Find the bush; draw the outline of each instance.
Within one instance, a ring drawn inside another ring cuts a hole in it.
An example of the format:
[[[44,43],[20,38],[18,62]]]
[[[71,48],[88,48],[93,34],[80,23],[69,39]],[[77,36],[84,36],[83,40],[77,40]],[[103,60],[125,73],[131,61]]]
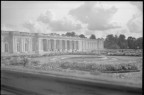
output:
[[[36,66],[40,64],[40,61],[31,61],[31,63],[29,64]]]
[[[19,65],[26,66],[29,62],[30,64],[30,60],[28,58],[24,57],[14,57],[10,59],[9,64],[10,65]]]
[[[24,66],[28,65],[30,63],[30,59],[25,57],[23,58],[21,59],[23,60],[21,60]]]
[[[11,62],[7,59],[1,59],[1,64],[5,65],[9,65],[10,63]]]
[[[132,63],[124,64],[125,63],[117,64],[96,64],[92,63],[94,64],[79,63],[75,62],[74,63],[70,62],[72,63],[67,62],[66,64],[66,62],[60,65],[60,67],[64,69],[68,69],[68,68],[76,70],[89,71],[96,71],[94,70],[102,72],[113,71],[111,72],[115,71],[119,71],[117,72],[121,71],[136,70],[138,70],[138,66],[135,66],[137,65]]]
[[[10,65],[23,65],[20,57],[13,57],[10,61]]]

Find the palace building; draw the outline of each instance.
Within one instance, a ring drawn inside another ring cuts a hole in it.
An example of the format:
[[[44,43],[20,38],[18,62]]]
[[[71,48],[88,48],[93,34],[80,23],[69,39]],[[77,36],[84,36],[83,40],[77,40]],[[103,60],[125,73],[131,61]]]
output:
[[[101,38],[96,39],[92,39],[76,37],[72,37],[57,35],[48,34],[38,33],[29,33],[25,32],[9,31],[1,31],[1,54],[42,54],[54,52],[79,52],[77,51],[83,52],[95,50],[103,50],[104,48],[104,39],[99,39]]]

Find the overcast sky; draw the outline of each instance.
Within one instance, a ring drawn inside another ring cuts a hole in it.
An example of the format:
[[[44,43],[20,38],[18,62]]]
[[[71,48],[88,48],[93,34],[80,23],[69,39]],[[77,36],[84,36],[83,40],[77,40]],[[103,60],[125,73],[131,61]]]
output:
[[[138,37],[142,37],[143,29],[142,24],[143,26],[143,7],[142,2],[122,2],[118,1],[114,2],[114,1],[109,2],[99,1],[67,1],[2,1],[1,12],[1,20],[2,18],[1,24],[2,30],[10,30],[26,32],[31,32],[52,33],[60,33],[58,34],[75,31],[77,35],[78,34],[83,34],[87,36],[88,38],[91,34],[95,34],[97,38],[101,38],[101,37],[105,38],[107,34],[115,34],[113,35],[125,34],[127,38],[129,36]]]

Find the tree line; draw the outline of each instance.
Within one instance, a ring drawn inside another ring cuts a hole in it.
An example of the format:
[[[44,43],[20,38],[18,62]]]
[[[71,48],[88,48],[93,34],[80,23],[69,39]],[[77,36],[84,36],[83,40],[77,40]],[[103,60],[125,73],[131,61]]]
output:
[[[66,34],[62,34],[62,35],[74,37],[77,36],[81,38],[88,38],[83,34],[78,35],[74,32],[67,32]],[[89,38],[90,39],[96,39],[96,37],[93,33]]]
[[[143,47],[143,37],[136,38],[131,36],[130,36],[126,39],[125,35],[122,34],[118,36],[117,35],[113,36],[111,33],[109,36],[108,34],[104,42],[104,47],[108,49],[142,49]]]
[[[131,36],[130,36],[126,39],[125,35],[121,34],[119,36],[115,35],[115,37],[113,34],[109,34],[109,36],[108,34],[104,41],[104,47],[108,49],[142,49],[143,47],[143,37],[136,38]],[[61,34],[64,35],[74,37],[75,36],[79,36],[81,38],[88,38],[83,34],[78,35],[74,32],[68,32],[65,34]],[[90,39],[96,39],[96,36],[93,34],[91,34],[89,38]]]

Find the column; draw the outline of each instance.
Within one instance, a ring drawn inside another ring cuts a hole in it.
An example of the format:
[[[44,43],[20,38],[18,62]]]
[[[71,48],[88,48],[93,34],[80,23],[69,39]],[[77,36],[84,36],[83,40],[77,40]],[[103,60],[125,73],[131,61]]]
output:
[[[49,52],[49,40],[47,38],[47,49]]]
[[[82,44],[82,40],[79,40],[78,43],[79,47],[78,45],[79,49],[79,51],[83,51],[82,46],[83,48]]]
[[[22,52],[24,52],[24,38],[22,38]]]
[[[54,40],[53,39],[49,40],[51,41],[51,50],[54,51]]]
[[[32,38],[30,38],[30,54],[32,51]]]
[[[39,44],[40,48],[40,51],[43,51],[43,46],[44,42],[43,44],[43,39],[40,39],[40,46]]]
[[[83,41],[84,45],[83,46],[85,52],[87,49],[87,44],[86,40]]]
[[[76,50],[78,50],[77,41],[75,41],[76,46]]]
[[[74,41],[72,41],[72,52],[74,49]]]
[[[30,38],[26,38],[28,39],[28,54],[30,51]]]
[[[71,52],[72,48],[72,43],[70,39],[69,44],[70,42],[69,46],[70,44],[70,49],[69,49]]]
[[[59,48],[60,52],[62,48],[62,43],[60,39],[59,41]]]
[[[22,51],[22,38],[19,38],[20,42],[19,41],[20,47],[20,54]]]
[[[67,40],[65,40],[65,51],[67,51]]]
[[[76,50],[76,41],[74,41],[74,50]]]
[[[15,39],[15,51],[18,53],[17,49],[18,51],[17,47],[17,42],[18,44],[17,40],[17,36]]]
[[[75,41],[75,50],[77,50],[77,41]]]
[[[56,49],[56,39],[54,39],[54,52]]]
[[[56,40],[56,50],[60,49],[57,47],[59,47],[58,44],[58,40]]]
[[[80,43],[81,51],[84,51],[84,41],[82,40],[80,41],[81,45]]]

